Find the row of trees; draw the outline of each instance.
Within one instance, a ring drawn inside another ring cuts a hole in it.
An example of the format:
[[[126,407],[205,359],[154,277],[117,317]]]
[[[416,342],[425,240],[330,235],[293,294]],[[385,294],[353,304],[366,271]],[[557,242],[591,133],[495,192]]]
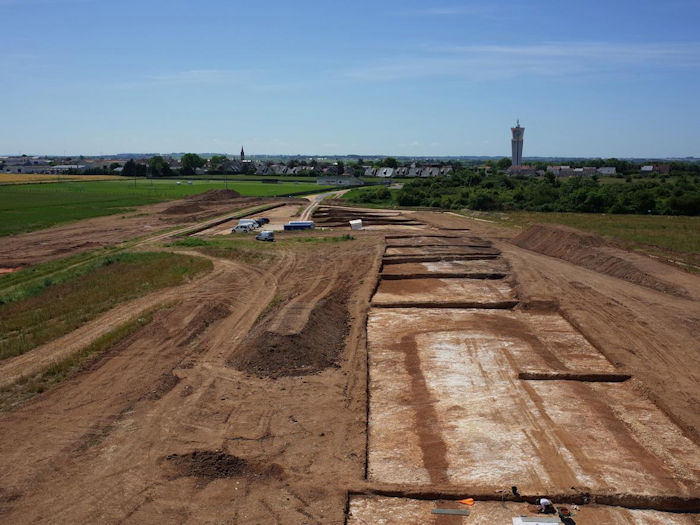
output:
[[[215,155],[208,159],[193,153],[185,153],[180,160],[181,167],[178,171],[183,175],[193,175],[197,169],[207,167],[212,173],[224,173],[226,169],[226,164],[229,159],[223,155]],[[127,162],[122,173],[128,176],[143,176],[164,177],[176,175],[162,156],[154,156],[144,164],[137,163],[133,159]],[[640,164],[628,161],[612,158],[610,159],[593,159],[580,162],[567,162],[573,167],[585,165],[594,167],[611,166],[616,168],[619,177],[639,175]],[[337,161],[336,166],[338,175],[363,176],[366,164],[364,160],[359,158],[352,162]],[[691,175],[700,174],[700,163],[676,161],[671,163],[671,175]],[[319,163],[314,159],[291,159],[285,164],[289,167],[309,167],[309,172],[318,167]],[[511,165],[511,160],[505,157],[498,160],[487,160],[484,164],[500,171],[506,171]],[[375,161],[370,164],[375,167],[389,167],[396,168],[400,166],[396,158],[387,157]],[[468,171],[461,162],[456,161],[450,162],[437,162],[441,166],[451,166],[456,171],[460,170]],[[549,163],[545,162],[532,162],[533,167],[544,170]],[[252,164],[248,163],[243,166],[250,171],[254,170]],[[267,165],[273,165],[272,161],[268,161]],[[110,169],[118,165],[113,164]]]
[[[164,158],[158,155],[150,158],[145,164],[138,163],[131,159],[124,164],[122,175],[134,177],[143,177],[147,176],[158,177],[163,177],[174,176],[175,173]],[[180,161],[181,167],[179,173],[183,175],[191,175],[195,173],[197,168],[202,168],[207,164],[207,160],[196,154],[188,153],[182,156]],[[226,161],[226,157],[222,156],[223,160],[214,156],[209,162],[218,161],[222,163]]]
[[[541,179],[498,175],[485,176],[465,169],[448,178],[415,179],[407,183],[398,192],[390,192],[384,188],[374,188],[355,193],[351,198],[357,202],[394,203],[403,206],[416,206],[437,207],[445,209],[504,210],[644,214],[700,215],[700,176],[682,176],[669,179],[645,179],[616,183],[601,183],[595,178],[577,177],[560,180],[550,175]]]

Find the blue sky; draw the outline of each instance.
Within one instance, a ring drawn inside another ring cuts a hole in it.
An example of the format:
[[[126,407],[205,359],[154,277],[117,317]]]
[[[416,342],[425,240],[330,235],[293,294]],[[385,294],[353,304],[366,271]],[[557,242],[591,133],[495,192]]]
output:
[[[510,127],[518,117],[525,128],[524,156],[700,156],[700,1],[444,1],[276,1],[236,2],[217,0],[0,0],[0,154],[106,154],[122,152],[237,152],[242,143],[250,154],[510,155]]]

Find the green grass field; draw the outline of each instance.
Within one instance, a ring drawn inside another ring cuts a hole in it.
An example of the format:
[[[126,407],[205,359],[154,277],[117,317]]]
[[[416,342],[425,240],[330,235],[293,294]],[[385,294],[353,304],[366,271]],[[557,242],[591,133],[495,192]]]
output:
[[[536,223],[555,223],[595,233],[621,244],[626,248],[678,261],[694,267],[700,267],[700,217],[681,216],[632,215],[565,213],[526,212],[513,211],[509,212],[474,212],[464,211],[465,215],[491,220],[506,226],[526,228]]]
[[[57,224],[88,218],[113,214],[124,213],[137,206],[181,198],[213,189],[230,188],[245,196],[286,196],[294,193],[318,190],[320,192],[329,188],[311,183],[301,183],[287,182],[276,184],[258,182],[193,180],[191,184],[176,184],[176,180],[141,180],[131,181],[73,182],[0,186],[0,236],[41,229]]]

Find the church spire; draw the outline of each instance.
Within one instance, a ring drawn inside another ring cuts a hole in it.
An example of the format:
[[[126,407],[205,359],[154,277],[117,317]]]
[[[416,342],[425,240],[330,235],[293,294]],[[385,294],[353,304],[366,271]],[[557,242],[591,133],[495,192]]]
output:
[[[242,162],[245,158],[245,154],[243,146],[242,145],[240,155],[240,159]]]

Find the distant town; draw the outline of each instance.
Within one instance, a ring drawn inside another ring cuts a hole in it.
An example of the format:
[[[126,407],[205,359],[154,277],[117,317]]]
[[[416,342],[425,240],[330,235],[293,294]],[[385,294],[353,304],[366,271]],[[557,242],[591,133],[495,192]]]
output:
[[[362,177],[395,178],[421,178],[450,176],[456,169],[467,168],[487,173],[500,172],[515,176],[543,176],[549,173],[557,177],[592,176],[624,176],[630,174],[670,174],[673,169],[687,169],[688,165],[700,164],[700,159],[692,157],[680,159],[637,159],[529,158],[526,164],[514,165],[512,159],[495,157],[394,157],[349,155],[332,157],[314,156],[282,156],[260,155],[253,156],[217,154],[172,153],[168,154],[124,154],[105,156],[32,156],[26,155],[0,156],[0,173],[25,174],[51,174],[149,176],[160,177],[187,175],[206,175],[243,174],[260,176],[339,177],[349,179]]]

